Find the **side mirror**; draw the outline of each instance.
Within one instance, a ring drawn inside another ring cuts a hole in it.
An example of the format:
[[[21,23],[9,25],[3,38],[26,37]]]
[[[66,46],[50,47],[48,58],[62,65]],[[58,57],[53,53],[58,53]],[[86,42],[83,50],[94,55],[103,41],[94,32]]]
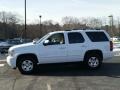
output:
[[[45,40],[43,43],[44,47],[45,46],[49,45],[49,40]]]
[[[35,43],[40,39],[37,38],[33,40],[33,44],[37,44]]]

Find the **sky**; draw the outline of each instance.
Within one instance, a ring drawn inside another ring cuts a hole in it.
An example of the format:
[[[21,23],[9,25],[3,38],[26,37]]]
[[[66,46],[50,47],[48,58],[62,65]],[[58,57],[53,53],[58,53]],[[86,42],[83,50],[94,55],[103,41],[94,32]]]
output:
[[[80,18],[81,17],[107,17],[112,14],[112,15],[116,17],[120,16],[120,0],[27,0],[27,23],[34,23],[39,20],[39,16],[41,15],[42,17],[42,21],[48,20],[52,20],[57,22],[61,22],[62,18],[66,16],[71,16]],[[24,21],[24,0],[0,0],[0,11],[4,11],[11,12],[21,15],[20,16]]]

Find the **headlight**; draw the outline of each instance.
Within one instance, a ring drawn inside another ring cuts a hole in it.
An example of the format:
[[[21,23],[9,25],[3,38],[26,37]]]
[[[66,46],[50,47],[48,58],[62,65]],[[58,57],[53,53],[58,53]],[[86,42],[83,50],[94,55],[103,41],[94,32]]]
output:
[[[10,50],[12,51],[8,51],[8,55],[11,56],[15,55],[14,54],[14,50]]]

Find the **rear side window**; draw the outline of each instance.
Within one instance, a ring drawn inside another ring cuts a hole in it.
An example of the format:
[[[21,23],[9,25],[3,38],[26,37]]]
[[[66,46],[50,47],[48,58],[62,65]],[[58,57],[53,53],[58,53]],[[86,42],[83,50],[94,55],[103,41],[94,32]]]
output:
[[[82,35],[80,34],[82,33],[76,32],[70,32],[69,34],[68,32],[68,36],[69,42],[70,44],[77,43],[83,43],[84,41],[84,39]]]
[[[92,42],[98,42],[109,41],[109,40],[105,34],[104,32],[86,32],[87,36],[89,37]]]

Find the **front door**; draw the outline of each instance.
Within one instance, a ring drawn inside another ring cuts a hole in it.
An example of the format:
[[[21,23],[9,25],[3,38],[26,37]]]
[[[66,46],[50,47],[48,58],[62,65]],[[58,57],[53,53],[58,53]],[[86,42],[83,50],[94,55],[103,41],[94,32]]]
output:
[[[47,38],[43,43],[43,46],[39,49],[42,51],[39,52],[40,60],[41,63],[51,63],[64,62],[67,56],[67,51],[65,50],[67,50],[65,42],[64,34],[62,33],[56,33],[58,34],[54,34]]]

